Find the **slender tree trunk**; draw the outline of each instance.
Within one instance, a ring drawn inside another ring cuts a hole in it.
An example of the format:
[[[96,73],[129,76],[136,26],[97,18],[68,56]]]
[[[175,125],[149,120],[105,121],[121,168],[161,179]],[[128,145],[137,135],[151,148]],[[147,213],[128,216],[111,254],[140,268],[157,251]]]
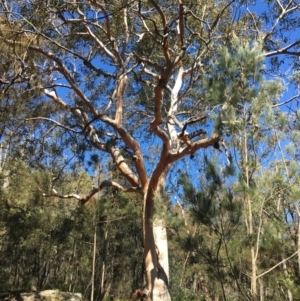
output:
[[[265,301],[265,290],[264,285],[262,279],[259,279],[260,293],[260,301]]]
[[[95,222],[94,233],[93,250],[92,270],[91,285],[91,294],[90,301],[94,301],[94,297],[95,283],[95,272],[96,256],[97,238],[97,224],[96,213],[95,215]]]
[[[299,250],[300,248],[300,211],[298,207],[298,204],[295,205],[295,206],[297,214],[298,226],[297,224],[298,229],[297,234],[297,249]],[[300,252],[298,252],[297,256],[298,270],[298,277],[300,277]]]
[[[251,265],[252,269],[251,274],[251,291],[252,295],[254,298],[255,301],[257,297],[257,269],[255,255],[255,250],[254,246],[251,246]]]
[[[287,296],[289,301],[293,301],[293,297],[292,293],[290,289],[287,289]],[[286,262],[283,262],[283,268],[285,277],[288,277],[287,267]]]
[[[105,255],[103,258],[102,266],[101,279],[100,288],[101,296],[103,295],[104,291],[104,287],[105,271],[106,267],[105,262]],[[108,236],[108,231],[106,228],[104,239],[104,243],[106,246],[107,234]]]
[[[248,215],[246,225],[247,223],[247,228],[248,236],[250,237],[251,241],[250,240],[251,245],[250,249],[251,261],[251,293],[255,301],[256,299],[257,301],[257,265],[256,260],[257,256],[255,247],[259,242],[254,243],[253,217],[252,210],[252,200],[248,193],[247,192],[246,199],[247,206],[248,211]],[[244,134],[244,164],[245,176],[246,184],[249,188],[250,186],[250,177],[248,163],[248,141],[247,130],[245,127]]]

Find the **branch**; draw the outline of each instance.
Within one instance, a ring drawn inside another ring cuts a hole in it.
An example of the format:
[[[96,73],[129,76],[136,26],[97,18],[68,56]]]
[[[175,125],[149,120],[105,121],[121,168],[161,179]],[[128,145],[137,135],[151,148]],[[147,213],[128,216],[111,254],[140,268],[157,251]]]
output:
[[[300,56],[300,52],[289,52],[288,50],[293,47],[299,45],[300,45],[300,40],[299,40],[287,46],[277,50],[266,53],[265,54],[266,57],[268,57],[280,54],[288,54],[298,56]]]
[[[183,75],[182,77],[183,71],[183,67],[181,66],[178,71],[178,73],[172,90],[171,91],[171,101],[170,108],[168,114],[168,125],[167,123],[169,133],[172,143],[172,148],[177,148],[177,132],[175,126],[179,121],[176,119],[175,114],[177,113],[178,109],[178,94],[182,85],[182,81]]]
[[[63,199],[71,199],[73,198],[78,200],[79,201],[83,200],[82,199],[82,197],[80,195],[76,194],[70,194],[62,195],[60,194],[53,188],[50,194],[43,193],[42,196],[45,197],[57,197]]]
[[[275,108],[286,104],[291,102],[295,99],[300,97],[300,95],[296,95],[287,100],[281,103],[274,105],[270,106],[273,108]]]
[[[184,41],[184,23],[183,25],[184,19],[184,8],[183,1],[181,0],[179,0],[179,22],[177,26],[177,33],[179,45],[179,47],[181,50],[180,54],[178,55],[174,61],[174,65],[178,65],[182,60],[185,55],[186,51],[186,47],[187,48]]]
[[[120,81],[119,87],[117,88],[116,115],[116,120],[113,120],[106,116],[98,113],[92,121],[99,118],[103,122],[112,127],[119,133],[125,144],[133,150],[138,160],[136,160],[136,167],[141,180],[142,188],[147,183],[148,179],[144,165],[142,153],[139,145],[137,141],[130,136],[126,130],[122,128],[122,99],[124,92],[126,81],[126,76],[123,75]],[[83,128],[91,138],[91,142],[94,146],[100,150],[105,151],[109,151],[117,164],[119,169],[130,183],[135,186],[138,186],[139,184],[138,178],[134,174],[134,173],[128,166],[125,162],[124,158],[121,156],[120,152],[113,148],[110,150],[105,150],[102,142],[101,144],[95,130],[91,124],[91,122],[88,122],[87,116],[83,113],[77,108],[71,107],[58,97],[54,91],[49,92],[46,88],[44,91],[47,96],[51,98],[57,103],[65,109],[69,111],[73,111],[82,123]],[[109,103],[105,111],[108,109],[110,104]]]
[[[248,4],[247,5],[247,11],[250,15],[252,19],[253,23],[255,27],[255,29],[258,35],[259,33],[260,35],[260,30],[258,28],[257,23],[253,14],[249,9]]]
[[[105,180],[97,187],[93,187],[91,191],[86,195],[85,196],[81,196],[77,194],[68,194],[62,195],[60,194],[53,188],[51,193],[49,194],[43,193],[42,196],[45,197],[55,197],[63,199],[72,199],[72,198],[77,200],[81,203],[84,204],[88,202],[94,195],[100,191],[105,187],[114,187],[126,193],[132,192],[140,194],[142,194],[142,192],[139,188],[131,187],[126,188],[115,182],[110,180]]]
[[[297,251],[290,256],[284,259],[280,262],[275,265],[268,270],[257,276],[256,279],[257,279],[270,272],[278,266],[282,264],[290,259],[296,255],[297,255],[297,254],[300,250],[299,248]]]
[[[166,132],[159,128],[159,125],[162,123],[161,106],[162,101],[163,97],[163,89],[167,83],[170,75],[168,73],[167,78],[161,77],[157,84],[155,88],[154,105],[154,120],[151,122],[150,127],[154,134],[158,136],[163,142],[166,149],[168,149],[169,145],[169,138]]]
[[[125,42],[123,46],[123,48],[121,52],[121,55],[124,56],[126,49],[126,48],[128,44],[130,35],[129,34],[128,19],[127,21],[128,17],[128,12],[126,6],[124,9],[124,17],[125,33]]]
[[[195,152],[200,149],[205,148],[216,145],[220,140],[220,139],[218,136],[214,135],[211,137],[209,137],[202,139],[196,141],[191,143],[191,146],[188,146],[183,149],[180,151],[174,154],[169,154],[167,161],[168,163],[172,163],[176,161],[189,154],[191,154]]]
[[[90,29],[89,27],[84,24],[86,28],[93,38],[101,47],[104,51],[111,54],[112,56],[110,57],[114,60],[118,60],[117,61],[121,67],[123,64],[122,59],[119,53],[116,41],[111,35],[110,22],[109,17],[104,7],[96,0],[92,0],[92,4],[98,7],[102,12],[105,18],[106,22],[106,33],[107,39],[111,42],[113,51],[114,54],[112,54],[100,40],[94,34]]]
[[[105,180],[100,184],[99,189],[99,190],[103,189],[105,187],[113,187],[117,188],[122,191],[126,193],[132,192],[133,193],[137,193],[142,195],[143,194],[141,189],[138,187],[124,187],[121,185],[113,181],[109,180]]]
[[[211,33],[213,30],[218,24],[223,14],[228,7],[233,3],[234,3],[235,0],[230,1],[227,5],[224,6],[224,7],[221,11],[217,16],[217,17],[211,27],[210,29]]]
[[[279,23],[282,18],[288,13],[299,7],[299,5],[296,5],[296,6],[289,9],[288,9],[292,1],[291,1],[287,4],[286,8],[283,7],[279,0],[277,0],[277,2],[281,9],[281,13],[280,14],[273,25],[269,32],[265,35],[264,40],[265,42],[267,38],[272,35],[276,27]]]
[[[115,130],[119,133],[126,146],[133,150],[134,154],[134,158],[136,169],[141,181],[142,188],[144,188],[147,182],[148,182],[148,178],[144,164],[143,155],[139,143],[124,129],[122,124],[123,106],[123,98],[127,79],[126,75],[122,74],[117,88],[116,97],[116,109],[114,125]],[[118,165],[120,169],[130,182],[133,185],[138,186],[139,182],[136,176],[132,177],[133,173],[131,168],[129,173],[129,168],[122,158],[123,165]],[[111,150],[113,158],[115,158],[115,162],[119,162],[120,158],[115,157],[114,152],[115,152],[120,156],[119,150],[111,148],[113,149]]]
[[[106,28],[107,30],[106,35],[109,40],[111,37],[110,24],[109,17],[106,12],[106,11],[103,6],[104,5],[101,5],[98,1],[94,0],[92,0],[91,3],[99,8],[102,12],[104,16],[106,23]]]
[[[66,103],[60,98],[57,95],[55,91],[48,91],[48,89],[44,89],[44,93],[56,103],[65,110],[73,113],[78,119],[81,123],[82,128],[82,132],[80,133],[84,134],[83,133],[87,135],[91,138],[91,143],[98,149],[106,152],[104,144],[100,142],[97,134],[94,128],[91,124],[94,120],[92,118],[92,121],[88,122],[87,115],[82,112],[79,108],[70,106]],[[114,125],[114,121],[109,118],[105,116],[100,115],[96,115],[97,119],[101,119],[104,123],[113,127]]]
[[[183,0],[179,0],[179,28],[178,32],[180,44],[180,48],[181,48],[185,47],[184,38],[184,9]]]
[[[57,68],[64,76],[67,81],[68,81],[72,88],[75,92],[82,100],[87,106],[89,108],[90,112],[94,114],[95,116],[99,115],[99,113],[92,104],[82,91],[81,91],[73,77],[60,59],[52,53],[42,49],[43,48],[29,45],[31,46],[27,46],[32,50],[42,54],[43,55],[51,60],[57,64]]]
[[[189,120],[185,121],[183,127],[182,126],[180,135],[182,135],[183,136],[186,129],[188,125],[196,123],[204,120],[208,118],[208,115],[202,115],[200,116],[188,119]]]
[[[62,124],[52,119],[44,117],[35,117],[33,118],[29,118],[25,119],[25,121],[34,120],[44,120],[49,121],[57,125],[58,126],[63,128],[69,131],[73,131],[71,132],[78,134],[82,134],[83,132],[84,131],[80,131],[80,132],[73,129],[69,127],[65,126]]]
[[[116,103],[116,104],[115,122],[117,129],[122,127],[122,123],[123,107],[123,97],[126,85],[127,78],[126,75],[121,75],[120,78],[119,83],[117,88]]]
[[[162,66],[158,64],[153,62],[147,58],[143,57],[138,55],[137,53],[133,52],[134,56],[138,59],[137,60],[143,63],[153,67],[157,70],[159,71],[163,71],[163,66]]]
[[[156,23],[152,20],[143,16],[139,11],[138,16],[141,17],[140,19],[143,24],[143,25],[146,30],[141,34],[137,34],[139,38],[140,39],[136,42],[140,42],[144,37],[144,36],[149,35],[151,36],[157,45],[161,45],[160,41],[158,41],[152,32],[147,25],[144,19],[152,21],[155,29],[155,32],[160,36],[161,36],[158,31],[156,25]]]
[[[160,7],[154,0],[150,0],[150,1],[155,8],[159,14],[161,18],[164,32],[163,33],[163,48],[164,54],[167,64],[170,64],[171,62],[170,53],[168,45],[168,29],[166,25],[166,19],[164,14]]]

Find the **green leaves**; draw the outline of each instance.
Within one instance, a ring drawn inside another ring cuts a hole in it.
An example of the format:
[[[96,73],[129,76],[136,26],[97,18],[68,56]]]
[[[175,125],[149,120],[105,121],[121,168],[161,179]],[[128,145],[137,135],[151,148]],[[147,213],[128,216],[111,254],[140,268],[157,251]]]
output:
[[[234,37],[229,45],[220,47],[215,56],[213,65],[212,66],[212,76],[209,77],[209,81],[210,85],[208,86],[209,98],[215,103],[221,103],[226,101],[235,107],[242,100],[250,102],[255,95],[255,92],[262,77],[261,73],[263,69],[263,55],[261,43],[257,42],[251,45],[251,42]]]

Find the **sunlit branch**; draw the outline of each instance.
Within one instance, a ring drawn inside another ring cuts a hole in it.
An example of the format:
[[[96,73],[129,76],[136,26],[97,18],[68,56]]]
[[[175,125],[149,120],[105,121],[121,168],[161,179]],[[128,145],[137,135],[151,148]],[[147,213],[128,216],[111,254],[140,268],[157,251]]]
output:
[[[185,70],[184,71],[182,76],[184,77],[190,74],[194,71],[203,66],[204,65],[200,62],[196,63],[191,67]]]
[[[260,32],[258,28],[257,23],[253,14],[249,9],[248,4],[247,7],[247,11],[249,15],[250,15],[252,20],[255,27],[256,33],[259,34],[260,34]]]
[[[92,123],[89,123],[87,115],[82,112],[79,108],[69,106],[69,105],[65,103],[62,99],[58,97],[55,91],[49,91],[46,89],[44,89],[44,93],[56,103],[61,107],[68,111],[73,113],[81,123],[82,129],[81,133],[83,134],[83,133],[87,135],[91,138],[91,143],[100,150],[104,150],[103,143],[100,142],[95,130],[91,124]],[[98,117],[107,124],[109,125],[113,125],[113,121],[108,118],[108,117],[100,115],[95,116]]]
[[[130,35],[129,36],[128,20],[127,21],[128,17],[128,13],[127,8],[124,8],[124,17],[125,33],[125,42],[123,46],[123,48],[121,52],[123,56],[125,54],[126,48],[128,44]]]
[[[191,154],[195,152],[200,149],[209,147],[215,145],[215,143],[219,142],[220,138],[218,136],[214,135],[214,136],[198,140],[194,142],[192,142],[190,147],[188,146],[183,149],[180,151],[174,154],[170,154],[167,160],[168,160],[168,163],[172,163],[180,159],[189,154]]]
[[[118,85],[116,93],[116,104],[115,123],[117,128],[118,128],[122,127],[122,123],[123,105],[123,97],[126,85],[127,78],[126,75],[121,75],[118,81]]]
[[[289,9],[288,9],[292,2],[291,0],[287,5],[286,8],[283,7],[279,0],[277,0],[277,2],[279,5],[281,9],[281,13],[280,14],[273,25],[269,32],[265,35],[264,40],[266,41],[273,33],[275,29],[279,23],[282,18],[287,14],[296,9],[299,8],[299,5],[297,5]]]
[[[267,58],[268,57],[280,54],[287,54],[291,55],[300,56],[300,52],[289,52],[288,50],[293,47],[299,45],[300,45],[300,40],[298,40],[293,43],[285,47],[274,51],[268,52],[264,54]]]
[[[55,197],[63,199],[75,199],[79,201],[82,201],[83,198],[80,195],[76,194],[68,194],[62,195],[60,194],[53,188],[51,192],[52,193],[46,194],[48,193],[43,193],[42,196],[45,197],[49,198],[50,197]]]
[[[109,17],[104,7],[96,0],[92,0],[92,4],[96,6],[101,10],[104,15],[106,23],[106,34],[107,38],[110,42],[113,50],[113,53],[111,57],[113,59],[119,64],[119,67],[123,66],[123,61],[118,50],[118,48],[117,43],[115,39],[111,34],[111,27]],[[96,42],[104,49],[107,53],[110,52],[104,45],[96,36],[90,29],[89,26],[84,25],[86,28]]]
[[[83,24],[88,32],[88,33],[90,36],[96,43],[99,47],[100,48],[113,60],[116,61],[116,58],[114,54],[104,45],[102,41],[98,39],[96,35],[94,34],[90,28],[86,23],[87,22],[83,22]],[[111,39],[111,43],[114,43],[113,39],[112,41]]]
[[[267,274],[273,270],[280,265],[289,260],[299,253],[300,249],[299,249],[290,256],[284,259],[266,271],[260,274],[256,277],[257,279]]]
[[[35,117],[33,118],[29,118],[25,119],[26,121],[33,120],[42,120],[49,121],[60,127],[77,134],[82,134],[82,131],[77,131],[58,122],[52,119],[44,117]]]
[[[111,34],[110,25],[109,16],[108,16],[106,11],[104,7],[96,0],[92,0],[91,3],[99,8],[102,12],[104,16],[106,24],[106,30],[107,28],[106,34],[108,39],[111,39]]]
[[[224,7],[221,11],[217,16],[215,20],[210,29],[210,32],[213,32],[214,28],[216,28],[220,21],[222,16],[228,7],[233,3],[234,3],[235,0],[230,1],[227,5],[224,6]]]
[[[164,14],[159,5],[153,0],[149,0],[154,7],[160,15],[163,27],[164,32],[163,35],[163,50],[167,65],[171,63],[170,56],[170,54],[168,44],[168,30],[166,24],[166,19]]]
[[[284,102],[273,105],[270,107],[275,108],[281,106],[282,106],[289,103],[298,98],[300,98],[300,94],[299,94],[297,95],[296,95],[285,101]]]
[[[147,176],[144,164],[143,155],[139,144],[123,127],[122,120],[123,116],[123,99],[126,85],[127,77],[123,73],[120,77],[116,93],[116,109],[114,125],[115,130],[118,132],[121,138],[124,142],[126,146],[133,150],[134,154],[136,168],[140,178],[142,187],[145,186],[148,180],[148,176]],[[138,179],[136,178],[132,179],[131,175],[133,172],[128,173],[128,166],[123,168],[120,164],[120,169],[132,184],[138,185]],[[115,158],[115,161],[120,159]]]
[[[63,195],[58,193],[54,188],[51,191],[51,193],[43,193],[42,196],[45,197],[49,198],[50,197],[54,197],[64,199],[75,199],[79,201],[80,203],[84,204],[88,202],[94,195],[100,191],[105,187],[113,187],[118,189],[124,192],[132,192],[140,194],[142,194],[141,190],[138,188],[134,187],[130,187],[126,188],[115,182],[110,180],[105,180],[97,187],[93,187],[92,189],[87,195],[83,196],[76,194],[72,193]]]
[[[138,35],[139,36],[139,40],[138,42],[142,40],[145,35],[150,34],[148,35],[152,36],[153,40],[154,40],[158,43],[156,44],[161,44],[157,41],[156,41],[155,37],[152,32],[147,25],[145,21],[145,18],[143,16],[139,15],[141,18],[140,20],[142,21],[144,28],[145,26],[146,32],[143,33]]]
[[[177,125],[178,125],[178,121],[175,117],[176,114],[178,110],[178,94],[182,85],[182,81],[183,67],[180,67],[172,90],[171,91],[171,99],[170,108],[168,114],[168,125],[167,123],[169,133],[172,143],[172,148],[177,148],[177,132],[175,126],[177,121]]]
[[[180,44],[180,48],[184,47],[185,43],[184,42],[184,15],[184,8],[183,1],[181,0],[179,0],[179,28],[178,32]]]
[[[40,31],[30,22],[29,21],[24,19],[33,29],[34,27],[35,32],[37,32],[38,36],[42,37],[46,41],[48,41],[52,43],[67,52],[82,60],[84,65],[85,65],[90,68],[98,74],[98,75],[102,75],[108,77],[115,77],[115,75],[106,72],[98,68],[91,64],[91,62],[79,54],[75,52],[54,40],[50,38]],[[69,19],[65,21],[70,23],[74,22],[82,22],[82,19]],[[74,35],[81,35],[90,36],[90,34],[88,33],[71,33]],[[22,29],[22,33],[27,34],[25,33],[32,34],[32,32],[28,30]],[[17,15],[21,18],[23,16]],[[14,41],[15,44],[18,41]],[[16,14],[15,11],[14,14]]]
[[[109,150],[109,151],[112,156],[112,157],[118,168],[124,176],[133,186],[138,187],[139,185],[139,179],[125,161],[125,160],[121,153],[120,149],[114,146]]]
[[[113,181],[109,180],[105,180],[100,184],[99,189],[99,190],[103,189],[105,187],[113,187],[117,188],[122,191],[125,192],[130,192],[137,193],[142,195],[142,192],[140,188],[138,187],[124,187],[121,185]]]
[[[156,63],[155,63],[148,59],[144,57],[140,56],[134,52],[135,53],[133,53],[137,60],[138,61],[143,63],[149,66],[153,67],[157,70],[159,71],[163,71],[163,67],[160,65]]]
[[[40,47],[32,46],[30,44],[29,48],[39,53],[40,53],[51,60],[57,64],[57,68],[64,76],[78,96],[82,99],[85,104],[86,104],[92,114],[93,112],[94,116],[99,115],[99,113],[92,104],[82,91],[80,89],[76,83],[73,77],[67,69],[60,59],[59,59],[52,53],[42,49]]]
[[[160,76],[157,74],[151,71],[147,68],[144,68],[143,71],[147,74],[151,76],[156,79],[159,79]]]
[[[45,95],[52,99],[53,100],[61,107],[71,112],[74,108],[65,103],[60,97],[58,97],[55,91],[49,91],[48,89],[44,89],[44,91]]]
[[[163,88],[158,85],[155,88],[155,96],[154,103],[155,101],[154,116],[154,120],[151,122],[150,127],[151,129],[154,133],[157,136],[162,140],[165,146],[165,147],[169,148],[169,138],[166,132],[159,128],[160,123],[162,122],[161,109],[161,103],[163,95],[162,89]],[[160,79],[159,82],[161,81]]]

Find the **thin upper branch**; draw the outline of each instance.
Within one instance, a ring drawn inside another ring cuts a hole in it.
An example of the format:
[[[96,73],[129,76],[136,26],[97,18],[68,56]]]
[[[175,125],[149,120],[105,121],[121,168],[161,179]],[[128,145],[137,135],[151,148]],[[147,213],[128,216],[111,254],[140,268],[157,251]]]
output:
[[[153,0],[149,0],[154,7],[160,15],[163,27],[163,50],[164,54],[167,64],[169,64],[171,63],[170,52],[168,44],[168,29],[166,25],[167,24],[165,16],[159,5]]]
[[[286,15],[292,11],[299,8],[300,7],[299,4],[295,6],[290,8],[290,6],[292,3],[292,1],[289,2],[286,7],[283,7],[279,0],[277,0],[277,2],[281,9],[281,12],[277,18],[269,32],[265,35],[264,40],[266,41],[274,32],[276,28],[279,23],[283,18]]]
[[[33,118],[29,118],[25,119],[25,121],[34,120],[42,120],[49,121],[60,127],[77,134],[82,134],[82,131],[77,131],[58,122],[50,118],[42,117],[35,117]]]

